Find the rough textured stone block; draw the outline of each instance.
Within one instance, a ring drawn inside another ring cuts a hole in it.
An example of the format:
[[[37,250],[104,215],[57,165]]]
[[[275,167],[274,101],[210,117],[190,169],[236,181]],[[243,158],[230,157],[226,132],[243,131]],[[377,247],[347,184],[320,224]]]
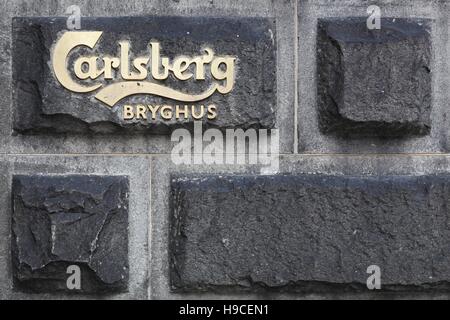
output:
[[[448,290],[450,275],[450,227],[449,222],[450,176],[398,176],[356,177],[309,175],[281,176],[231,176],[177,177],[172,179],[172,208],[170,234],[170,273],[171,287],[174,291],[235,290],[325,291],[366,290],[367,269],[371,264],[381,267],[381,281],[383,290]]]
[[[413,135],[424,135],[430,133],[431,89],[431,38],[427,20],[381,19],[381,30],[368,30],[365,18],[348,18],[319,20],[318,25],[317,53],[318,83],[318,101],[320,129],[324,132],[347,136],[372,136],[387,137]]]
[[[210,126],[222,128],[245,127],[273,127],[275,122],[276,90],[276,58],[275,23],[273,19],[258,18],[168,17],[113,17],[103,18],[83,17],[81,32],[98,31],[102,33],[91,49],[86,45],[76,47],[69,52],[66,65],[71,80],[77,85],[99,87],[94,90],[84,93],[67,90],[57,76],[54,65],[56,45],[66,33],[66,18],[14,18],[13,23],[13,69],[14,131],[22,133],[71,132],[93,132],[97,133],[128,132],[167,133],[180,126],[191,128],[193,120],[198,120],[204,105],[204,113],[200,120]],[[181,57],[191,59],[205,57],[205,65],[192,63],[184,71],[185,63],[180,63],[181,76],[170,70],[164,79],[164,57],[169,58],[169,64],[175,67],[175,60]],[[90,78],[86,73],[97,65],[99,73],[105,65],[104,57],[115,57],[120,66],[112,66],[110,77],[105,73]],[[161,78],[154,79],[152,63],[159,56],[151,54],[156,46],[152,42],[159,43]],[[124,119],[124,108],[130,104],[136,116],[138,106],[144,106],[146,119],[141,115],[132,119]],[[147,69],[147,78],[124,81],[124,73],[139,75],[141,68]],[[235,58],[233,67],[215,59],[221,57]],[[97,63],[81,63],[80,57],[98,57]],[[222,93],[215,85],[225,86],[233,82],[233,88]],[[209,118],[208,106],[215,106],[217,116]],[[148,105],[160,106],[153,119]],[[227,69],[235,71],[225,79],[219,80]],[[128,70],[120,58],[125,56],[128,51]],[[134,94],[119,99],[123,89]],[[82,64],[77,75],[75,70],[78,61]],[[118,42],[128,42],[128,50]],[[190,101],[185,95],[195,96],[196,100]],[[176,116],[177,105],[181,111],[177,121]],[[190,73],[194,75],[188,79],[181,79]],[[205,94],[214,89],[212,95]],[[164,106],[170,107],[161,112]],[[186,105],[188,112],[183,113]],[[119,87],[111,87],[120,83]]]
[[[52,292],[56,290],[64,290],[73,292],[96,293],[126,291],[128,279],[128,178],[118,176],[19,176],[13,178],[12,248],[14,283],[18,289],[40,292]],[[69,276],[66,269],[72,265],[77,265],[81,270],[81,290],[68,290],[66,283]]]

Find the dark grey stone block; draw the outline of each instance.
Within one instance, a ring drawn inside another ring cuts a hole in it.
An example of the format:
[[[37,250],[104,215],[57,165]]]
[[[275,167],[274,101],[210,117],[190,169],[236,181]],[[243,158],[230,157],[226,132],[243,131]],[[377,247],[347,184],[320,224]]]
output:
[[[14,282],[16,288],[24,291],[45,292],[62,291],[86,293],[105,293],[126,291],[128,282],[128,197],[129,187],[127,178],[118,176],[19,176],[13,176],[12,192],[13,202],[12,225],[12,254]],[[67,268],[72,265],[77,265],[81,270],[81,290],[69,290],[66,284],[68,277]]]
[[[272,291],[305,292],[366,291],[367,269],[370,265],[378,265],[381,269],[382,290],[448,290],[450,275],[450,227],[449,222],[450,176],[365,176],[281,175],[277,176],[230,176],[176,177],[172,179],[172,210],[170,224],[170,286],[175,292],[192,291]]]
[[[319,124],[322,132],[335,134],[341,136],[368,137],[398,137],[412,135],[425,135],[430,132],[431,92],[431,40],[428,20],[381,19],[381,30],[368,30],[366,23],[367,18],[348,18],[346,19],[320,19],[318,23],[317,55]]]
[[[97,79],[78,80],[71,72],[72,80],[79,84],[88,85],[98,84],[102,86],[99,90],[87,93],[74,93],[63,87],[56,78],[50,61],[56,42],[66,30],[66,18],[13,18],[13,82],[14,118],[13,129],[19,133],[30,134],[54,132],[133,133],[141,132],[165,134],[178,127],[192,128],[193,118],[189,113],[187,119],[175,120],[175,115],[169,120],[165,120],[159,112],[153,121],[151,112],[147,112],[148,119],[123,120],[123,105],[163,106],[170,105],[174,114],[176,105],[194,107],[198,115],[202,106],[216,105],[218,117],[210,120],[205,116],[202,120],[207,126],[222,128],[248,127],[271,128],[275,125],[276,97],[276,32],[274,19],[260,18],[167,17],[148,16],[143,17],[82,17],[82,31],[103,31],[93,50],[86,47],[78,47],[69,54],[68,65],[71,71],[77,58],[81,56],[120,57],[119,41],[127,40],[130,44],[130,65],[137,56],[150,57],[150,41],[160,42],[161,56],[168,57],[171,61],[180,56],[196,57],[204,55],[206,46],[212,49],[216,57],[221,56],[236,57],[234,89],[225,95],[216,91],[211,97],[199,101],[191,102],[160,97],[152,94],[138,94],[127,97],[110,106],[94,98],[100,90],[120,80],[119,71],[113,71],[116,75],[114,80]],[[151,66],[147,67],[150,75],[145,80],[183,93],[195,95],[209,90],[212,84],[217,82],[209,71],[210,66],[206,65],[205,80],[179,80],[170,72],[167,80],[155,80],[150,77]],[[191,65],[188,71],[195,72],[195,66]]]

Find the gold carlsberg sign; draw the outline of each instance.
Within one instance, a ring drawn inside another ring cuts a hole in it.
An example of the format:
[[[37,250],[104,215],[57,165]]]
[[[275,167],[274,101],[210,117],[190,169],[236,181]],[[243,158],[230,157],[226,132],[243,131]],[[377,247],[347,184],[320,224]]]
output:
[[[216,105],[200,106],[200,110],[195,110],[195,106],[184,104],[197,102],[207,99],[216,92],[224,95],[231,92],[234,86],[235,70],[235,57],[229,56],[216,56],[213,50],[205,47],[203,55],[191,57],[180,55],[172,61],[167,57],[161,57],[160,50],[160,43],[155,41],[149,42],[149,55],[139,56],[130,61],[130,41],[118,41],[119,57],[90,55],[77,57],[74,61],[73,65],[69,65],[69,56],[74,49],[85,47],[93,50],[104,32],[98,31],[69,31],[64,33],[54,46],[51,63],[56,78],[63,87],[73,92],[82,94],[95,93],[95,98],[111,108],[124,98],[134,95],[152,95],[179,101],[182,105],[171,106],[143,105],[123,105],[123,119],[147,119],[147,113],[151,111],[151,116],[154,121],[159,111],[162,118],[167,120],[172,119],[174,114],[177,120],[182,116],[186,119],[190,113],[194,119],[200,119],[206,115],[210,119],[214,119],[217,115]],[[168,78],[169,74],[181,81],[186,81],[192,79],[199,81],[212,80],[210,87],[204,92],[197,94],[185,93],[158,83]]]

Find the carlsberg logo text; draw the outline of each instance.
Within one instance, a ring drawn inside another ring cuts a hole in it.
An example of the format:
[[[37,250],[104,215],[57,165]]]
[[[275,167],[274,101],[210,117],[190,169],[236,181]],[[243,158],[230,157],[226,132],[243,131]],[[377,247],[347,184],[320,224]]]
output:
[[[186,56],[181,54],[172,60],[168,57],[162,56],[160,43],[152,40],[148,45],[148,54],[138,56],[131,60],[131,45],[129,41],[118,41],[118,56],[103,55],[105,56],[92,55],[76,57],[72,66],[68,63],[70,54],[77,48],[85,47],[90,49],[94,49],[104,33],[100,31],[68,31],[63,34],[54,46],[51,63],[56,78],[63,87],[75,93],[90,93],[95,91],[95,98],[111,107],[124,98],[137,94],[152,95],[167,98],[187,103],[197,102],[207,99],[215,93],[228,94],[233,90],[235,74],[235,66],[236,58],[231,56],[217,56],[212,48],[198,48],[202,54],[192,57]],[[207,80],[212,82],[206,91],[199,93],[188,93],[165,86],[162,82],[167,79],[170,75],[181,81],[194,80],[203,82]],[[101,80],[114,80],[110,85]]]

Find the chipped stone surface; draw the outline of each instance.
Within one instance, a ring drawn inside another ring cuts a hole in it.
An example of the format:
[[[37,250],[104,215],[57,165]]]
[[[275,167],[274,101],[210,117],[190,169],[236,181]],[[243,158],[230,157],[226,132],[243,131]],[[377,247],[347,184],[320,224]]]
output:
[[[67,266],[76,265],[81,268],[81,293],[97,293],[123,291],[127,289],[128,275],[128,178],[118,176],[30,176],[18,175],[13,178],[12,190],[13,202],[12,225],[13,240],[12,247],[14,280],[17,288],[27,291],[45,292],[60,290],[70,291],[66,288]]]
[[[398,137],[412,135],[428,135],[431,127],[430,115],[431,109],[431,51],[432,47],[430,34],[429,21],[394,18],[382,18],[380,30],[367,30],[366,18],[319,19],[318,26],[317,49],[319,125],[322,132],[345,136],[368,137]]]
[[[13,97],[15,114],[13,128],[16,132],[28,134],[45,133],[88,133],[110,133],[114,132],[127,133],[142,132],[164,134],[179,126],[192,127],[193,118],[176,120],[174,114],[171,120],[163,119],[160,114],[153,120],[150,112],[147,120],[123,120],[123,105],[145,105],[171,106],[175,109],[176,105],[194,104],[198,115],[200,106],[216,105],[218,115],[216,119],[204,118],[205,124],[218,128],[251,127],[271,128],[275,125],[276,95],[276,32],[275,21],[269,18],[201,17],[181,17],[148,16],[144,17],[83,17],[83,31],[104,31],[94,50],[76,49],[69,55],[68,65],[72,65],[76,57],[95,54],[118,56],[119,41],[128,40],[134,55],[150,56],[149,43],[156,40],[160,43],[161,55],[172,59],[181,55],[192,57],[202,55],[206,46],[210,47],[217,56],[236,56],[234,88],[231,92],[223,95],[217,92],[207,99],[193,103],[184,102],[156,96],[139,94],[123,99],[111,108],[94,98],[95,93],[77,94],[62,87],[56,79],[49,63],[54,44],[66,28],[66,18],[13,18]],[[147,80],[184,93],[197,94],[208,90],[214,80],[207,72],[205,80],[180,81],[171,76],[165,81]],[[97,79],[89,83],[106,85],[112,81]]]
[[[450,176],[339,176],[317,175],[243,176],[214,176],[180,176],[172,179],[170,242],[170,284],[174,292],[217,292],[236,291],[327,292],[366,291],[367,267],[375,264],[382,268],[382,289],[387,291],[422,290],[431,289],[435,292],[449,288],[450,268],[448,210],[450,190]]]

